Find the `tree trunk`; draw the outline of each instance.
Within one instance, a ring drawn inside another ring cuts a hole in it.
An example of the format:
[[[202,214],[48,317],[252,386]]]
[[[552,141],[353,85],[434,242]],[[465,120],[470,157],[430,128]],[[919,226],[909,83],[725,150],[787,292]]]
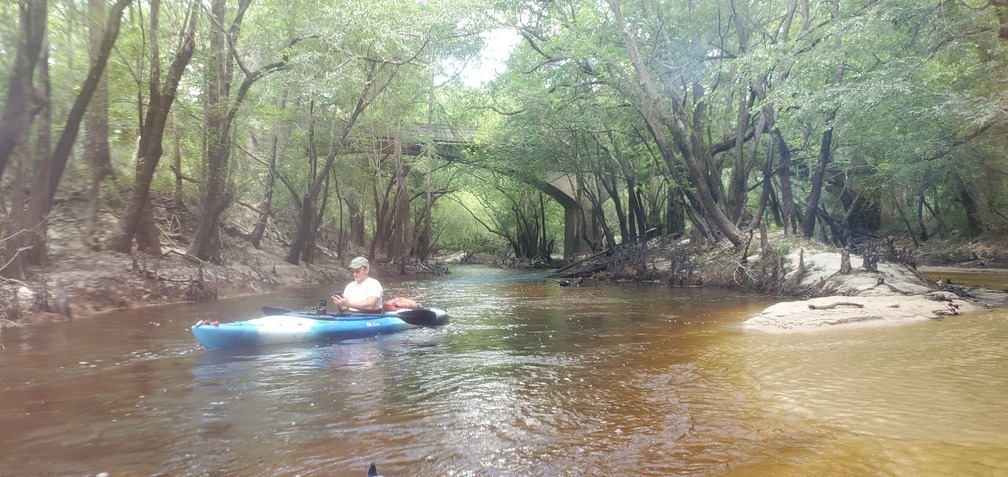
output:
[[[68,115],[63,131],[56,143],[51,159],[51,172],[48,183],[48,197],[50,204],[56,193],[86,111],[97,85],[104,75],[106,65],[119,32],[123,11],[134,0],[117,0],[110,10],[109,20],[97,59],[92,65]]]
[[[276,120],[273,125],[270,142],[270,151],[268,168],[263,198],[261,202],[260,212],[252,232],[249,239],[253,246],[258,249],[261,247],[261,242],[271,213],[272,199],[275,187],[277,175],[276,167],[279,145],[279,140],[280,120]],[[287,97],[289,93],[288,89],[284,87],[279,100],[279,110],[284,111],[286,107]]]
[[[300,216],[298,222],[298,229],[286,257],[286,262],[294,264],[298,264],[301,256],[309,239],[309,231],[301,228],[311,228],[313,224],[314,210],[307,194],[306,193],[302,200]]]
[[[91,169],[91,185],[88,198],[89,212],[85,226],[83,237],[86,244],[93,249],[98,249],[98,226],[101,192],[101,187],[105,178],[113,174],[108,134],[109,95],[107,78],[103,76],[96,89],[90,106],[87,111],[84,145],[84,155]],[[101,48],[101,42],[104,34],[105,4],[104,0],[88,0],[88,16],[90,47],[89,54],[91,62],[96,61]]]
[[[746,133],[749,126],[749,101],[744,92],[749,88],[745,88],[738,92],[737,114],[735,128],[735,143],[732,152],[732,169],[730,174],[726,208],[728,218],[737,224],[743,217],[743,211],[747,201],[747,180],[749,173],[748,161],[746,159]],[[739,36],[743,36],[741,24],[739,30]]]
[[[173,215],[172,224],[177,227],[181,225],[181,215],[185,206],[184,204],[183,185],[184,176],[182,172],[181,149],[181,134],[178,127],[177,111],[173,111],[171,116],[172,120],[172,134],[173,152],[172,156],[173,162],[172,168],[175,178],[174,184],[173,205]]]
[[[119,0],[112,6],[108,24],[97,60],[92,65],[69,112],[62,131],[51,154],[41,157],[37,164],[26,213],[21,216],[20,223],[12,223],[12,230],[25,232],[22,236],[22,240],[31,240],[31,247],[24,257],[28,260],[27,265],[40,265],[45,259],[45,239],[47,228],[46,221],[62,175],[69,158],[88,104],[102,76],[118,32],[123,11],[133,0]],[[25,250],[15,244],[9,244],[5,251],[3,263],[7,263],[18,254]],[[39,61],[46,61],[43,55]],[[46,40],[43,32],[43,45]],[[47,148],[49,140],[45,139]]]
[[[596,179],[602,186],[613,201],[613,207],[623,243],[633,243],[636,239],[634,217],[628,217],[621,200],[616,180],[616,174],[608,171],[599,170],[600,174],[596,174]],[[597,209],[601,208],[600,198],[592,197],[593,208]]]
[[[686,207],[682,198],[683,194],[681,188],[673,183],[669,183],[667,193],[666,191],[665,210],[665,233],[675,236],[680,236],[686,233]]]
[[[401,169],[401,155],[396,170],[392,173],[384,187],[382,194],[377,193],[379,184],[375,184],[372,189],[372,199],[375,212],[375,233],[369,251],[370,256],[375,257],[377,253],[387,253],[395,243],[394,231],[394,218],[396,211],[396,198],[400,192],[399,188]],[[377,170],[376,176],[381,177],[381,171]]]
[[[802,233],[804,237],[811,238],[815,229],[816,215],[821,195],[826,168],[831,157],[833,129],[832,124],[836,114],[835,109],[827,113],[826,120],[827,127],[823,134],[817,162],[817,166],[811,179],[809,196],[806,208],[806,213],[802,221]]]
[[[414,236],[410,251],[416,258],[425,263],[429,258],[431,238],[431,214],[435,200],[433,188],[433,158],[429,151],[426,155],[425,195],[424,196],[425,200],[422,212],[418,219],[420,223]]]
[[[356,104],[338,134],[333,135],[338,138],[332,145],[319,175],[310,186],[304,203],[310,205],[313,209],[323,186],[323,176],[327,175],[332,168],[336,158],[343,149],[347,141],[347,137],[362,113],[391,82],[398,73],[399,65],[392,66],[393,71],[389,72],[381,82],[377,82],[378,75],[387,64],[373,64],[366,70],[366,79]],[[296,258],[300,253],[292,248],[297,244],[303,245],[308,242],[308,238],[300,235],[316,233],[311,224],[301,223],[297,229],[297,235],[287,256],[287,262],[297,264]],[[363,219],[360,218],[362,222],[358,231],[363,236]],[[302,220],[306,219],[306,215],[302,214]],[[352,215],[351,221],[355,220]]]
[[[408,178],[409,170],[404,163],[403,157],[400,153],[396,164],[398,169],[394,207],[393,225],[393,231],[391,235],[394,239],[393,250],[390,250],[389,256],[404,259],[408,256],[409,249],[413,239],[413,233],[410,204],[410,191],[408,187]]]
[[[249,70],[230,53],[228,37],[231,42],[236,41],[244,15],[252,0],[240,0],[236,14],[228,31],[223,30],[227,0],[214,0],[212,7],[214,22],[214,32],[211,38],[211,51],[217,53],[208,61],[206,104],[206,179],[203,185],[203,209],[192,241],[186,252],[202,260],[217,259],[220,247],[219,230],[220,215],[230,206],[234,199],[229,177],[234,121],[251,87],[259,80],[273,72],[282,70],[288,67],[289,54],[283,54],[280,60],[263,66],[256,70]],[[236,61],[245,77],[232,98],[231,91],[234,65]],[[287,48],[293,48],[301,39],[293,39]]]
[[[779,129],[774,128],[771,133],[778,152],[780,155],[780,163],[777,172],[781,186],[781,207],[783,227],[785,235],[791,235],[796,234],[797,230],[796,216],[797,217],[791,181],[791,152]]]
[[[47,182],[51,172],[51,163],[43,158],[51,158],[52,130],[52,91],[49,64],[49,36],[47,31],[38,68],[37,96],[44,104],[38,115],[39,119],[36,123],[36,139],[33,156],[40,159],[34,162],[35,168],[32,181],[35,185],[27,195],[26,211],[22,217],[25,221],[20,227],[23,232],[17,239],[26,247],[23,265],[46,265],[48,214],[50,207],[50,201],[38,186]]]
[[[366,235],[363,212],[357,199],[352,196],[347,196],[344,201],[346,205],[348,218],[349,234],[348,238],[351,244],[358,247],[364,247]]]
[[[552,242],[548,240],[547,233],[547,224],[545,210],[545,200],[544,193],[540,192],[538,194],[539,201],[538,204],[539,220],[538,227],[540,231],[539,257],[540,257],[548,263],[551,261],[552,247]]]
[[[650,127],[670,169],[674,168],[675,157],[671,153],[671,144],[666,137],[666,131],[670,134],[689,174],[701,206],[705,219],[730,241],[733,245],[738,246],[744,243],[745,238],[741,231],[726,215],[716,199],[709,181],[711,177],[706,172],[711,162],[709,152],[702,149],[704,130],[692,131],[682,118],[688,117],[677,98],[670,99],[660,93],[642,62],[622,12],[619,0],[607,0],[614,15],[632,66],[636,74],[635,86],[641,88],[638,96],[643,98],[643,103],[636,105]],[[694,119],[702,115],[702,107],[698,106]],[[668,108],[669,104],[677,110],[675,116]]]
[[[929,240],[929,236],[926,224],[924,219],[925,197],[923,192],[921,192],[918,197],[917,206],[917,218],[918,226],[920,230],[919,235],[921,243]]]
[[[151,4],[150,52],[151,58],[149,103],[141,131],[136,168],[136,179],[128,202],[107,245],[112,250],[122,253],[130,253],[133,239],[137,235],[139,249],[154,253],[160,253],[159,235],[153,220],[153,212],[150,202],[150,190],[154,174],[163,153],[163,141],[165,129],[181,78],[195,51],[196,3],[192,3],[186,21],[187,27],[180,37],[180,44],[163,85],[161,81],[158,36],[159,0],[154,0]]]
[[[19,0],[19,37],[12,70],[10,72],[9,83],[2,113],[0,113],[0,178],[2,178],[7,165],[17,147],[26,141],[34,116],[39,112],[33,87],[35,69],[40,57],[46,31],[47,7],[47,0]]]
[[[919,247],[920,245],[911,223],[907,216],[899,196],[893,191],[891,191],[891,196],[896,209],[901,219],[906,227],[907,233],[913,241],[915,247]]]
[[[773,191],[773,184],[772,180],[774,168],[774,161],[772,155],[768,155],[765,159],[762,177],[762,191],[758,205],[750,223],[750,228],[756,229],[764,222],[764,216],[768,205],[771,199]]]
[[[302,263],[313,263],[316,251],[317,253],[318,230],[323,220],[328,203],[330,179],[328,175],[325,180],[325,185],[321,199],[317,202],[318,209],[314,214],[310,226],[311,233],[308,234],[308,241],[305,245],[301,257]]]
[[[435,199],[433,188],[433,176],[434,168],[432,151],[428,149],[424,155],[426,169],[425,180],[424,208],[418,218],[420,222],[416,228],[417,232],[413,238],[408,251],[423,263],[427,262],[429,256],[432,230],[431,221],[431,213]],[[434,80],[433,75],[430,79],[430,85],[428,97],[426,123],[429,128],[432,123],[434,107]]]
[[[230,197],[226,188],[226,167],[230,153],[230,143],[226,141],[225,123],[226,101],[229,91],[232,71],[226,35],[226,0],[212,0],[211,5],[211,31],[209,55],[206,65],[206,90],[204,100],[205,134],[204,148],[205,172],[205,180],[202,186],[202,208],[196,231],[188,249],[188,253],[203,260],[214,259],[219,249],[219,232],[217,228],[217,217],[229,204]]]
[[[983,232],[983,228],[978,205],[970,192],[963,186],[960,190],[957,198],[962,205],[966,214],[968,231],[970,236],[978,236]]]

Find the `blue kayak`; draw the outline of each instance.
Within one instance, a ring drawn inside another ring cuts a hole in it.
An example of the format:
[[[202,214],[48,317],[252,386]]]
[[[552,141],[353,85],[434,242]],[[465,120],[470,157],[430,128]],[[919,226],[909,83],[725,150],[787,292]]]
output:
[[[344,315],[322,314],[311,312],[297,312],[264,307],[267,316],[237,322],[223,323],[202,320],[191,327],[194,337],[207,349],[218,350],[280,344],[349,339],[396,332],[423,326],[440,326],[448,323],[450,315],[443,309],[428,308]]]

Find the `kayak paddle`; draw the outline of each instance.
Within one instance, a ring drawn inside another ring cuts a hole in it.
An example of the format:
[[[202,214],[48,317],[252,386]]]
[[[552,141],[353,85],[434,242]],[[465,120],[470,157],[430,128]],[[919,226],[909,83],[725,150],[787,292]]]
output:
[[[397,311],[385,312],[355,312],[335,314],[329,314],[319,315],[329,318],[336,318],[342,316],[352,316],[393,315],[405,322],[417,326],[436,326],[444,324],[444,322],[439,322],[439,316],[436,311],[429,309],[402,309]],[[309,314],[310,310],[303,312],[296,312],[288,309],[265,306],[261,308],[264,315],[283,315],[294,313]]]

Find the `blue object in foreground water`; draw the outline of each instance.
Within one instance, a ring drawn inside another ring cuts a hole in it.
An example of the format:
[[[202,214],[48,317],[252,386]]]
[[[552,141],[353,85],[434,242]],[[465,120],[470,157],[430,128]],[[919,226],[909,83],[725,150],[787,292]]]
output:
[[[210,322],[202,320],[191,327],[192,331],[197,340],[206,348],[216,350],[283,344],[346,339],[371,336],[401,331],[424,326],[440,326],[448,323],[449,315],[445,310],[433,308],[410,309],[362,314],[339,315],[298,312],[272,308],[263,308],[268,316],[229,323]]]

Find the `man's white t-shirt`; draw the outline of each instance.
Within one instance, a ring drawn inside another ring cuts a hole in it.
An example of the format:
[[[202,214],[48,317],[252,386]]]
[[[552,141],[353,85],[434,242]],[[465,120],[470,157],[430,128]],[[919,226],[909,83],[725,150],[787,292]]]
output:
[[[383,291],[382,286],[378,280],[370,277],[359,283],[356,280],[349,283],[344,290],[343,295],[352,301],[356,301],[371,297],[377,297],[375,308],[371,310],[359,310],[355,308],[349,308],[353,311],[364,311],[381,310],[383,303],[382,297]]]

